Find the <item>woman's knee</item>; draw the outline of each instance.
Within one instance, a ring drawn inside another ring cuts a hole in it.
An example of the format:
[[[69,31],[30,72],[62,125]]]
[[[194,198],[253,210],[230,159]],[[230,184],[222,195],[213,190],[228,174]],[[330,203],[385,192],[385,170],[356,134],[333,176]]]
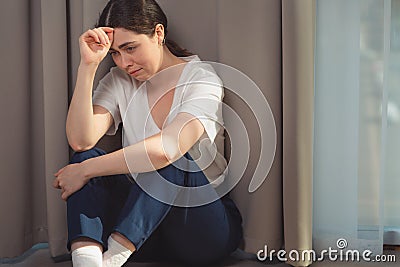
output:
[[[99,148],[95,147],[86,151],[79,152],[75,152],[72,157],[70,161],[70,164],[83,162],[84,161],[90,158],[99,157],[97,156],[105,155],[106,153],[105,151]]]
[[[195,161],[191,159],[188,153],[176,161],[157,171],[159,175],[160,175],[165,179],[173,183],[181,186],[192,187],[202,186],[209,183],[202,169],[199,168]]]

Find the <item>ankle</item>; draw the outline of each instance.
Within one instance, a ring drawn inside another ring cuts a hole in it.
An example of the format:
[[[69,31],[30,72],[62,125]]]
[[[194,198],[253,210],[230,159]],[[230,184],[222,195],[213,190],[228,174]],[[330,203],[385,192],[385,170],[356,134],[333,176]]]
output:
[[[115,232],[111,234],[111,238],[113,239],[121,245],[128,249],[132,252],[133,252],[137,249],[136,248],[133,243],[124,236],[121,234],[117,232]]]
[[[132,253],[132,251],[127,248],[115,240],[114,240],[112,236],[111,235],[108,239],[108,250],[103,253],[102,264],[103,262],[103,267],[120,267],[128,260]]]
[[[76,249],[72,251],[71,256],[72,254],[72,262],[74,267],[102,267],[102,252],[98,246],[85,246]]]

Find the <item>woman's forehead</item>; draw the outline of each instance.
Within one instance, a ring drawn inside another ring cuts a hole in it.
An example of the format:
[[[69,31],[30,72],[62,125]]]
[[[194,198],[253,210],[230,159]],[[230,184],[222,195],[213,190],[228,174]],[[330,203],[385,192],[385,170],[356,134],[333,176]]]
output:
[[[147,36],[143,34],[138,34],[132,31],[122,28],[116,28],[114,29],[113,38],[113,48],[115,49],[124,44],[130,42],[136,42],[143,41]]]
[[[115,28],[114,31],[114,40],[125,40],[125,41],[129,39],[130,40],[135,39],[139,39],[141,35],[129,30],[122,28]]]

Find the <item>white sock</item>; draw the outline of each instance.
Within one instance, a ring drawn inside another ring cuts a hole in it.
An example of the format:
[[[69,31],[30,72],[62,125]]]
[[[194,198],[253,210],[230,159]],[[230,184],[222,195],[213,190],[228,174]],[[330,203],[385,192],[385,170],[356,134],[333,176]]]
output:
[[[72,251],[72,262],[74,267],[102,267],[102,253],[101,249],[97,246],[85,246]]]
[[[128,259],[132,253],[129,249],[125,247],[121,244],[116,241],[110,236],[109,235],[108,242],[108,249],[107,251],[103,253],[103,267],[119,267],[123,265]]]

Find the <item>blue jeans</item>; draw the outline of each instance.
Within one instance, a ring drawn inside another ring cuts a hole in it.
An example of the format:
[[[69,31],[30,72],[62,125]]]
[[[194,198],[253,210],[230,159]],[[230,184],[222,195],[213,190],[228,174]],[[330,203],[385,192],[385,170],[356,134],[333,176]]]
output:
[[[113,232],[119,232],[130,240],[137,248],[129,260],[136,261],[170,261],[190,265],[207,265],[216,263],[221,261],[237,248],[242,239],[242,218],[239,211],[233,201],[227,195],[203,206],[193,207],[180,207],[166,204],[155,199],[142,190],[135,181],[131,180],[125,175],[113,175],[93,178],[81,189],[70,196],[67,201],[68,239],[68,249],[70,249],[71,242],[80,237],[87,237],[99,242],[106,251],[108,236]],[[182,170],[171,164],[154,172],[146,173],[146,176],[159,174],[165,179],[180,186],[195,187],[210,183],[202,171],[192,172]],[[75,153],[70,163],[76,163],[105,154],[103,150],[96,148],[87,151]],[[190,157],[187,152],[186,157]]]

